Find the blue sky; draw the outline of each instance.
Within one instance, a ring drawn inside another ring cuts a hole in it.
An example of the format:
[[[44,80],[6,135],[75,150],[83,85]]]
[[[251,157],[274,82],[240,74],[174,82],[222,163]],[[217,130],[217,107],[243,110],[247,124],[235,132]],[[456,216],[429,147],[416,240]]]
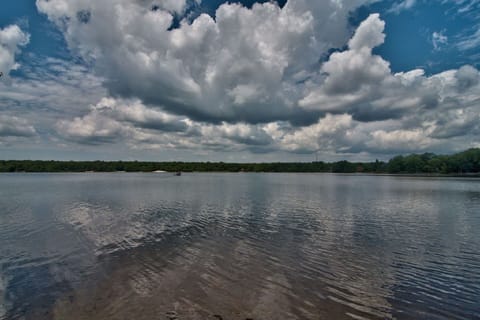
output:
[[[26,0],[21,0],[17,1],[6,1],[2,5],[2,9],[0,12],[0,29],[9,25],[16,24],[20,25],[24,30],[29,32],[32,36],[31,41],[21,57],[23,63],[28,63],[28,59],[24,56],[29,53],[34,53],[38,55],[62,57],[66,57],[68,49],[62,35],[57,29],[54,24],[49,21],[46,16],[38,12],[34,1]]]
[[[38,0],[19,0],[2,3],[0,13],[0,28],[4,33],[6,56],[15,58],[4,62],[6,76],[0,81],[0,149],[3,158],[82,159],[181,159],[267,161],[281,157],[286,160],[308,160],[317,151],[324,154],[324,159],[358,159],[385,158],[397,153],[432,151],[446,153],[477,146],[477,127],[464,117],[478,110],[478,70],[480,66],[480,0],[437,1],[405,0],[399,1],[351,1],[343,3],[334,1],[285,0],[279,3],[244,1],[239,6],[219,0],[187,1],[182,7],[170,0],[144,2],[106,1],[104,6],[85,0]],[[352,47],[349,41],[359,33],[363,22],[368,37],[381,37],[371,47],[369,56]],[[378,67],[382,75],[353,66],[340,70],[336,60],[357,58]],[[399,98],[411,92],[419,119],[411,118]],[[124,30],[116,6],[121,10],[129,8],[135,20]],[[373,90],[378,77],[383,77],[382,84],[398,81],[402,86],[380,88],[382,97]],[[365,81],[364,85],[329,86],[341,76],[350,81]],[[93,18],[84,24],[75,20],[81,8]],[[408,88],[413,74],[421,83],[422,92]],[[155,31],[155,22],[160,28],[169,16],[172,24],[160,33]],[[17,44],[13,47],[7,43],[14,33],[12,26],[16,26]],[[355,130],[365,141],[357,141],[346,136]],[[127,43],[131,38],[120,39],[130,31],[140,41]],[[147,57],[155,70],[145,69],[141,57]],[[159,8],[155,21],[149,21],[153,5]],[[111,20],[97,18],[108,11],[109,4],[112,11]],[[456,82],[455,93],[446,90],[453,78]],[[327,132],[327,126],[337,126],[339,131]],[[457,88],[466,82],[469,92]],[[128,55],[128,59],[118,56],[113,50]],[[212,87],[211,75],[215,76],[216,89]],[[401,142],[389,145],[391,139]]]
[[[478,67],[479,63],[478,55],[480,48],[476,46],[467,50],[460,49],[457,45],[462,39],[467,38],[474,33],[479,22],[480,8],[480,2],[473,3],[471,8],[467,9],[468,4],[459,5],[452,1],[417,1],[411,9],[394,12],[389,12],[392,4],[384,2],[380,2],[361,10],[358,14],[360,18],[365,16],[370,12],[386,12],[382,16],[386,22],[386,31],[387,36],[385,44],[379,48],[377,52],[391,62],[393,71],[403,71],[412,69],[416,67],[422,67],[429,73],[435,73],[452,68],[457,68],[468,63]],[[439,43],[436,49],[432,36],[434,32],[440,33],[448,39],[445,43]],[[467,11],[458,12],[463,9]]]

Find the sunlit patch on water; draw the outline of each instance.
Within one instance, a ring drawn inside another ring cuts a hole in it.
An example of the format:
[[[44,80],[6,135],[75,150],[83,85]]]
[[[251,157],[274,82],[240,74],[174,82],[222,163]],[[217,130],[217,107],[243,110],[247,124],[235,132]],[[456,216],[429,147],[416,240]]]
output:
[[[0,186],[0,319],[101,319],[230,319],[234,320],[305,319],[479,319],[480,283],[480,180],[470,180],[291,174],[185,174],[180,178],[143,174],[47,175],[2,175]]]

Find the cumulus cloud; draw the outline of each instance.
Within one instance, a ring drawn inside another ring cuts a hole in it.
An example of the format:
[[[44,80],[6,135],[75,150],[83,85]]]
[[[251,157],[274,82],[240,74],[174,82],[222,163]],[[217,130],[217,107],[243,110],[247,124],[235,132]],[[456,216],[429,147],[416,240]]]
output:
[[[30,36],[22,31],[17,25],[6,26],[4,29],[0,29],[0,71],[7,75],[12,70],[18,69],[20,65],[15,61],[15,55],[19,53],[21,47],[26,46],[29,42]]]
[[[140,98],[144,103],[160,106],[173,113],[208,122],[245,122],[254,123],[301,117],[302,113],[296,106],[297,99],[301,92],[297,85],[299,73],[308,78],[311,66],[317,64],[319,57],[333,47],[342,46],[349,36],[348,27],[348,12],[368,1],[323,1],[289,0],[282,9],[274,2],[254,5],[249,9],[238,4],[222,4],[213,18],[203,13],[192,22],[184,19],[178,28],[171,28],[174,20],[173,14],[160,6],[152,10],[153,1],[137,1],[37,0],[37,7],[62,29],[70,47],[86,59],[94,61],[98,72],[107,77],[106,85],[111,94],[125,98]],[[88,19],[77,19],[78,12],[89,12]]]
[[[349,42],[348,50],[333,53],[320,69],[324,76],[323,82],[310,84],[303,99],[298,103],[301,107],[311,110],[317,110],[339,114],[346,113],[351,114],[354,119],[362,122],[377,121],[392,119],[403,120],[404,126],[410,126],[414,121],[410,119],[412,115],[418,118],[424,118],[434,122],[437,126],[441,126],[441,121],[437,120],[441,112],[450,108],[465,110],[474,101],[479,98],[478,77],[478,70],[470,66],[465,66],[457,70],[451,70],[430,76],[426,76],[423,70],[419,69],[393,74],[390,69],[389,63],[379,56],[372,53],[373,48],[383,43],[384,37],[384,24],[376,14],[372,14],[361,24]],[[398,135],[401,128],[397,128],[397,135],[399,139],[406,135]],[[435,130],[425,134],[432,134],[439,131]],[[463,132],[469,132],[466,125]],[[420,121],[416,121],[418,126],[422,125]],[[384,134],[380,132],[379,137]]]
[[[359,118],[375,120],[379,118],[386,118],[393,117],[401,111],[421,104],[421,97],[413,97],[405,101],[403,91],[413,89],[414,78],[418,75],[418,72],[393,75],[390,69],[389,63],[379,56],[372,54],[372,49],[383,43],[385,36],[383,32],[385,24],[380,18],[378,14],[372,14],[366,20],[362,22],[349,42],[348,50],[333,53],[320,69],[325,76],[322,83],[310,83],[305,96],[298,102],[302,108],[340,113],[347,112]]]
[[[186,8],[187,4],[187,0],[161,0],[163,1],[158,1],[153,3],[151,7],[152,10],[155,11],[159,9],[161,9],[174,13],[178,14],[182,14]]]
[[[349,40],[348,45],[351,50],[360,50],[363,48],[370,50],[373,48],[378,46],[384,42],[385,36],[383,32],[385,27],[385,22],[380,19],[380,15],[377,13],[370,15],[367,19],[363,21],[357,29],[353,37]]]
[[[67,139],[73,141],[85,144],[91,144],[93,145],[105,143],[111,143],[116,141],[124,136],[124,129],[121,124],[107,117],[100,115],[95,112],[82,117],[76,117],[73,121],[63,120],[58,122],[57,127],[62,136]]]
[[[103,98],[99,103],[91,106],[89,112],[83,116],[77,117],[72,120],[61,120],[57,122],[56,127],[59,134],[67,139],[83,144],[99,144],[125,142],[134,148],[188,148],[192,149],[201,148],[207,148],[219,150],[234,149],[244,149],[247,145],[255,148],[268,146],[274,141],[260,126],[244,124],[229,124],[225,122],[218,124],[199,123],[184,117],[178,116],[143,105],[139,100],[127,100],[111,98]]]
[[[323,151],[327,150],[332,151],[337,150],[337,143],[348,134],[348,130],[354,126],[351,115],[346,114],[340,115],[335,115],[327,114],[324,118],[320,119],[318,123],[296,130],[288,130],[285,134],[280,135],[279,144],[281,148],[289,151],[310,153],[314,151],[323,150]]]
[[[109,114],[110,117],[120,121],[131,123],[138,127],[148,129],[170,132],[179,132],[187,130],[187,125],[185,119],[160,111],[146,108],[139,100],[127,101],[121,101],[111,98],[104,98],[96,105],[91,107],[96,113]]]
[[[97,104],[91,105],[89,113],[83,116],[74,118],[73,120],[61,120],[57,122],[56,126],[59,133],[64,137],[73,141],[85,144],[96,144],[113,143],[135,135],[135,128],[140,129],[144,129],[157,130],[163,132],[181,132],[186,131],[188,127],[184,119],[157,110],[149,109],[137,100],[127,101],[119,100],[112,98],[104,98]]]
[[[479,131],[480,72],[472,65],[427,76],[422,68],[393,74],[388,61],[373,52],[385,42],[385,23],[378,14],[372,14],[351,34],[348,23],[349,12],[368,1],[323,1],[289,0],[282,8],[273,2],[253,5],[250,9],[237,4],[222,4],[213,18],[203,13],[194,19],[184,16],[191,1],[92,0],[37,0],[37,8],[61,29],[72,52],[82,57],[92,68],[59,61],[48,61],[48,72],[28,72],[28,79],[14,79],[11,90],[0,90],[0,110],[11,112],[19,100],[22,105],[48,108],[49,121],[36,119],[33,111],[25,115],[27,123],[54,128],[54,138],[91,147],[108,144],[126,146],[131,149],[168,149],[196,151],[281,152],[304,154],[320,151],[329,154],[382,153],[445,150],[473,146]],[[404,7],[412,8],[414,1],[404,1]]]
[[[407,150],[423,150],[427,147],[431,146],[432,140],[423,130],[419,129],[412,130],[396,130],[387,132],[383,130],[374,131],[371,135],[373,139],[366,144],[372,148],[375,148],[392,151],[398,150],[404,152]]]
[[[480,80],[480,72],[475,68],[471,66],[467,65],[460,67],[455,73],[455,76],[459,91],[465,91],[479,84]]]

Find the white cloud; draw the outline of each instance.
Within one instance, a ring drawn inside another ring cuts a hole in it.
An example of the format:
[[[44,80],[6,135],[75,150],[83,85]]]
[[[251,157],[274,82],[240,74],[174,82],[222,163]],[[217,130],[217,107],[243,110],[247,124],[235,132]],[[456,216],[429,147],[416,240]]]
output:
[[[354,36],[349,40],[348,45],[351,50],[360,50],[366,48],[370,50],[384,43],[385,36],[383,32],[385,27],[385,22],[380,19],[380,15],[377,13],[369,15],[369,17],[361,23],[355,32]]]
[[[25,119],[36,127],[54,127],[56,131],[48,133],[56,139],[82,144],[87,148],[108,144],[133,149],[187,150],[193,152],[274,152],[307,153],[319,150],[330,154],[367,152],[387,154],[393,152],[446,149],[471,146],[478,133],[478,102],[480,98],[479,71],[471,65],[427,76],[422,68],[393,74],[389,62],[373,53],[373,49],[383,44],[385,24],[378,14],[372,14],[350,35],[348,25],[348,13],[366,1],[320,1],[290,0],[282,9],[274,3],[255,4],[250,10],[238,4],[224,4],[217,10],[215,19],[204,14],[192,21],[182,20],[178,29],[170,29],[173,19],[185,11],[185,2],[177,3],[179,7],[167,7],[167,1],[157,7],[153,1],[36,0],[38,8],[60,27],[72,50],[90,62],[98,76],[91,74],[91,69],[53,60],[47,69],[56,69],[55,73],[30,72],[30,79],[14,79],[10,90],[0,90],[0,108],[13,114],[11,103],[19,102],[23,106],[48,106],[48,120],[37,119],[33,108],[25,113]],[[344,51],[333,52],[323,63],[318,59],[330,49],[346,47]]]
[[[433,32],[432,37],[432,43],[435,50],[439,50],[448,43],[448,37],[443,34],[443,32]]]
[[[480,72],[475,68],[471,66],[467,65],[465,65],[458,69],[455,73],[455,79],[456,79],[459,90],[462,91],[467,90],[479,84],[480,80]]]
[[[154,2],[153,6],[151,7],[154,9],[156,5],[157,7],[162,9],[167,10],[167,11],[179,14],[183,14],[183,13],[186,8],[187,2],[186,0],[162,0],[160,1]]]
[[[94,100],[98,100],[101,96],[105,95],[105,89],[102,88],[102,79],[91,74],[90,70],[84,66],[58,59],[48,58],[39,58],[33,55],[30,58],[29,64],[24,66],[25,76],[21,77],[11,78],[10,84],[0,83],[0,109],[11,104],[20,103],[25,106],[34,104],[39,106],[40,109],[50,108],[58,111],[65,112],[77,109],[83,109]]]
[[[396,130],[388,132],[383,130],[374,131],[370,134],[373,139],[366,143],[370,148],[388,150],[398,150],[403,152],[408,151],[419,151],[432,146],[433,140],[429,138],[427,133],[420,129],[415,129],[413,130]]]
[[[84,114],[85,107],[98,100],[106,94],[101,85],[101,79],[92,75],[86,67],[61,60],[49,58],[40,58],[30,54],[30,62],[23,67],[25,76],[21,77],[13,77],[5,82],[0,82],[0,115],[21,118],[30,125],[25,128],[34,127],[39,139],[35,142],[37,147],[46,149],[65,144],[63,140],[55,141],[55,125],[59,119],[67,119]],[[3,141],[9,140],[11,146],[24,146],[28,140],[24,138],[16,144],[13,137],[5,138],[4,136]],[[24,151],[27,152],[29,148],[25,146]],[[37,143],[44,143],[41,147]],[[22,139],[19,136],[16,140]]]
[[[178,29],[170,30],[173,19],[172,13],[161,9],[152,12],[152,1],[137,1],[37,0],[38,9],[59,25],[72,49],[88,59],[94,61],[98,72],[107,77],[106,84],[111,94],[131,98],[138,98],[146,103],[162,106],[173,113],[189,116],[201,120],[216,121],[229,121],[266,122],[282,118],[286,119],[297,116],[296,100],[301,93],[294,76],[300,72],[308,71],[329,48],[342,45],[348,38],[348,15],[350,11],[368,1],[332,1],[314,2],[302,0],[290,0],[282,9],[275,3],[255,4],[250,10],[238,4],[224,4],[219,7],[214,19],[206,14],[201,15],[192,22],[183,21]],[[77,18],[78,12],[89,12],[88,22]]]
[[[305,85],[304,97],[298,103],[299,107],[310,112],[319,112],[320,119],[311,125],[297,126],[277,116],[264,124],[246,123],[240,112],[235,123],[220,121],[214,123],[191,116],[178,116],[167,107],[146,105],[138,99],[104,99],[86,114],[71,121],[61,120],[57,126],[61,135],[78,142],[90,144],[124,142],[135,148],[164,148],[208,149],[217,151],[248,150],[256,152],[283,151],[303,153],[328,150],[333,153],[369,151],[373,153],[395,151],[435,148],[448,144],[446,138],[474,134],[477,127],[465,117],[472,117],[475,103],[479,98],[479,70],[469,66],[429,76],[421,69],[392,74],[388,62],[371,52],[373,48],[383,43],[385,25],[378,14],[372,14],[361,24],[348,42],[348,50],[334,53],[320,68],[318,74]],[[253,81],[235,87],[223,93],[231,99],[231,105],[221,104],[217,106],[230,113],[240,104],[239,111],[246,112],[245,105],[249,101],[257,108],[262,105],[262,87]],[[188,32],[178,29],[177,46],[191,45],[196,39],[186,39]],[[238,6],[226,6],[223,10],[232,11],[225,16],[234,15],[236,10],[249,10]],[[238,66],[242,71],[250,70],[251,64]],[[205,17],[197,23],[214,23]],[[208,77],[212,83],[216,76],[213,72]],[[224,71],[237,74],[234,67]],[[195,22],[183,28],[196,28]],[[283,108],[276,105],[268,104],[269,108]],[[273,6],[269,9],[280,11],[279,7]],[[282,61],[268,62],[282,65]],[[248,73],[246,79],[253,75]]]
[[[4,115],[0,115],[0,138],[5,137],[31,137],[36,135],[36,131],[34,127],[25,119],[13,116]]]
[[[4,29],[0,29],[0,72],[2,72],[6,77],[10,71],[18,69],[20,65],[15,61],[15,55],[20,52],[20,47],[26,46],[29,42],[30,36],[22,31],[17,25],[6,26]]]
[[[469,50],[476,48],[480,46],[480,30],[478,27],[475,32],[472,34],[465,36],[457,43],[457,47],[462,51]]]
[[[184,119],[157,110],[149,109],[138,100],[128,101],[119,100],[112,98],[103,98],[99,103],[91,106],[89,112],[83,116],[74,118],[73,120],[59,120],[56,125],[58,132],[65,138],[79,143],[97,145],[95,144],[113,143],[134,138],[144,129],[151,130],[156,130],[160,132],[182,132],[187,131],[188,127]]]
[[[71,121],[64,120],[60,120],[57,125],[59,132],[66,139],[82,143],[96,145],[94,144],[110,143],[118,141],[123,136],[125,131],[121,124],[107,117],[105,117],[100,114],[94,112],[83,117],[77,117]]]
[[[450,70],[427,77],[422,69],[417,69],[406,72],[392,74],[388,62],[381,57],[373,54],[371,49],[383,42],[383,33],[384,25],[377,15],[370,15],[360,26],[350,41],[348,50],[333,53],[320,69],[325,75],[322,83],[310,83],[304,97],[299,103],[301,107],[310,110],[320,110],[325,112],[344,113],[352,114],[355,120],[364,121],[375,121],[387,119],[405,119],[412,115],[430,117],[431,112],[438,112],[449,103],[456,102],[456,108],[463,108],[471,101],[479,98],[478,81],[478,70],[470,66],[463,67],[458,70]],[[472,95],[467,95],[461,91],[468,91]]]
[[[416,3],[416,0],[404,0],[394,4],[390,9],[389,12],[392,12],[398,14],[403,11],[408,10],[414,7]]]
[[[323,65],[320,71],[326,75],[322,86],[313,82],[305,97],[299,102],[300,106],[309,109],[313,109],[342,112],[346,111],[351,107],[364,101],[370,99],[375,98],[375,93],[378,86],[390,84],[397,81],[391,74],[388,62],[384,60],[379,56],[372,54],[372,49],[384,42],[384,22],[380,19],[378,14],[372,14],[364,21],[360,25],[354,35],[349,42],[349,49],[342,52],[334,52],[327,61]]]
[[[286,133],[279,140],[280,147],[285,150],[297,152],[311,152],[321,150],[337,151],[338,143],[347,134],[348,130],[354,127],[354,122],[352,119],[351,115],[346,114],[340,115],[335,115],[327,114],[324,118],[320,119],[316,124]]]
[[[110,98],[104,98],[98,104],[90,106],[90,111],[83,116],[77,117],[72,120],[59,120],[56,125],[59,134],[67,139],[83,144],[127,143],[132,147],[149,149],[154,148],[188,148],[195,149],[199,148],[224,149],[241,149],[247,146],[266,146],[273,142],[272,138],[259,126],[243,124],[230,124],[226,123],[216,124],[199,123],[192,120],[147,107],[137,100],[126,100]]]

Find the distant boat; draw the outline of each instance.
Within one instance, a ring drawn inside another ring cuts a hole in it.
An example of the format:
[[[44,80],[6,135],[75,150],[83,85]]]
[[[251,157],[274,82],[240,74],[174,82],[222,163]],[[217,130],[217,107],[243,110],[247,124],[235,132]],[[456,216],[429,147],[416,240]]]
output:
[[[182,173],[181,172],[177,172],[176,171],[175,176],[181,176]]]
[[[157,170],[152,172],[156,173],[166,173],[166,171],[160,170]]]

